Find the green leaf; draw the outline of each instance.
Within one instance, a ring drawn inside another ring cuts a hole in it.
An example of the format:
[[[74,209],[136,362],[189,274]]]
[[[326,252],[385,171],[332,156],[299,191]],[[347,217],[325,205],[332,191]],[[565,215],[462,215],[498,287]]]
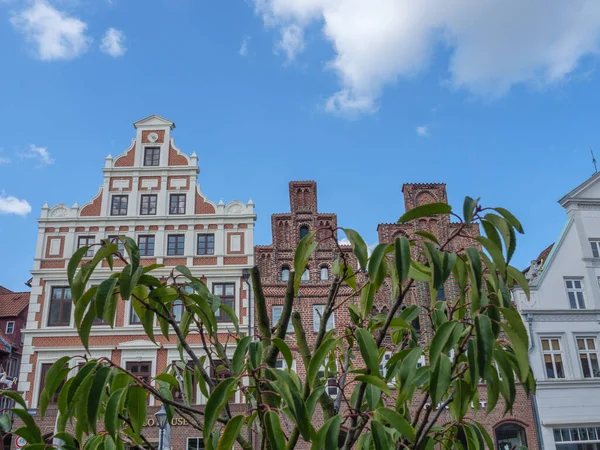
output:
[[[521,224],[512,213],[505,209],[500,207],[495,207],[497,208],[493,208],[493,209],[504,217],[510,225],[514,227],[520,234],[524,234],[524,230]]]
[[[274,410],[270,410],[264,415],[264,419],[267,436],[271,445],[270,447],[274,450],[284,450],[286,447],[286,443],[284,435],[278,414]]]
[[[438,214],[449,214],[452,210],[451,206],[446,203],[431,203],[429,204],[421,205],[408,211],[398,219],[398,223],[405,223],[422,217],[426,217]]]
[[[109,322],[112,318],[107,317],[107,302],[108,298],[112,297],[115,288],[118,280],[115,278],[110,278],[103,281],[98,287],[95,298],[96,316],[99,318],[103,318]]]
[[[102,404],[101,400],[103,399],[105,391],[106,383],[111,372],[111,367],[102,367],[96,372],[88,397],[88,421],[93,432],[96,433],[96,424],[99,411]]]
[[[273,338],[272,342],[279,350],[284,358],[286,362],[287,367],[291,369],[292,368],[293,360],[293,356],[291,351],[287,344],[286,345],[285,341],[279,338]]]
[[[429,263],[433,276],[432,280],[433,288],[437,290],[441,285],[444,281],[442,277],[443,271],[442,265],[439,252],[432,244],[428,242],[424,242],[423,247],[427,256]]]
[[[216,422],[229,399],[235,392],[235,388],[237,383],[237,379],[232,377],[233,378],[227,378],[217,385],[212,392],[207,401],[205,411],[205,419],[203,431],[203,435],[205,442],[208,441],[210,433],[214,428]]]
[[[373,410],[378,407],[381,400],[382,394],[382,390],[372,384],[366,384],[366,390],[365,395],[367,402],[367,406],[369,410]]]
[[[301,280],[301,276],[304,272],[311,255],[319,243],[313,240],[317,232],[312,232],[303,237],[297,246],[294,257],[294,294],[297,294]]]
[[[72,284],[74,279],[75,273],[79,264],[84,256],[87,252],[89,248],[87,245],[86,247],[82,247],[76,250],[76,251],[73,255],[69,261],[67,269],[68,274],[68,278],[69,284]]]
[[[379,361],[378,356],[379,354],[377,345],[371,333],[363,328],[358,328],[356,331],[356,335],[361,354],[365,362],[371,373],[380,376],[379,371]]]
[[[441,400],[446,393],[450,385],[451,379],[451,364],[450,360],[446,355],[442,355],[437,361],[431,372],[430,381],[430,390],[432,401],[432,406],[434,407],[439,404]]]
[[[485,249],[492,258],[496,267],[500,272],[500,273],[505,278],[506,268],[506,263],[503,256],[501,248],[497,247],[492,240],[482,236],[480,236],[475,239],[482,244]]]
[[[40,400],[40,413],[43,418],[46,414],[46,410],[50,401],[53,397],[61,384],[66,378],[69,372],[69,368],[65,366],[72,357],[67,356],[63,356],[53,363],[46,374],[44,382],[44,388]]]
[[[474,425],[476,426],[480,433],[483,437],[488,448],[488,450],[495,450],[494,444],[492,439],[488,432],[487,431],[483,426],[482,424],[476,421],[474,421]]]
[[[232,368],[234,376],[239,376],[242,372],[244,366],[244,362],[247,350],[249,345],[252,338],[251,336],[246,336],[239,341],[236,347],[232,360]]]
[[[498,375],[496,368],[493,366],[490,368],[488,377],[486,380],[487,402],[486,411],[488,414],[494,410],[497,404],[499,396],[499,387],[500,383]]]
[[[380,408],[376,410],[376,416],[378,416],[393,427],[395,429],[399,431],[403,438],[407,438],[411,441],[414,441],[416,431],[405,418],[395,411],[388,408]]]
[[[89,352],[89,336],[93,323],[96,318],[95,310],[91,307],[87,312],[82,322],[78,328],[78,333],[85,349]]]
[[[436,365],[438,359],[442,353],[454,331],[457,325],[457,322],[444,322],[439,328],[436,332],[431,342],[430,347],[429,354],[430,364],[432,367]]]
[[[415,231],[414,234],[425,238],[431,241],[440,247],[440,243],[436,236],[429,232],[421,230],[417,231]]]
[[[29,433],[29,437],[23,436],[23,434],[18,433],[19,429],[14,433],[24,437],[25,437],[29,444],[44,443],[43,438],[40,430],[36,424],[34,418],[29,414],[27,410],[18,408],[12,408],[11,411],[20,418]]]
[[[376,387],[387,394],[387,395],[391,397],[393,395],[388,385],[385,381],[378,377],[371,375],[357,375],[354,380],[366,383]]]
[[[307,381],[311,387],[314,387],[317,376],[320,369],[327,355],[331,350],[336,345],[337,341],[336,339],[328,339],[323,342],[315,352],[313,356],[310,361],[308,371],[308,377]]]
[[[508,275],[514,279],[523,290],[529,300],[530,297],[530,290],[528,282],[523,273],[514,267],[509,265],[507,268]]]
[[[498,216],[494,214],[486,214],[485,219],[488,221],[499,231],[503,238],[507,254],[506,259],[506,263],[510,262],[511,259],[516,247],[516,237],[513,226],[509,225],[507,220],[502,217]]]
[[[88,376],[97,367],[98,363],[95,359],[86,363],[79,370],[77,374],[73,377],[73,381],[68,388],[68,392],[67,403],[71,405],[79,388],[80,388],[83,382]]]
[[[116,440],[118,436],[119,426],[119,413],[122,411],[126,397],[127,389],[122,388],[113,392],[110,397],[107,404],[104,420],[106,431]]]
[[[360,293],[360,310],[361,318],[365,318],[371,313],[374,301],[375,289],[373,282],[369,282],[365,285],[364,285]]]
[[[164,372],[155,377],[156,380],[165,382],[177,389],[179,389],[179,384],[176,378],[172,375]]]
[[[477,353],[479,372],[480,378],[486,378],[488,370],[492,360],[495,337],[492,328],[492,324],[489,317],[479,314],[475,318]]]
[[[386,255],[394,249],[394,247],[388,244],[378,244],[373,251],[369,259],[368,264],[368,272],[370,280],[374,283],[375,290],[379,290],[379,288],[385,279],[387,272],[386,270],[380,270],[385,263],[384,259]]]
[[[373,441],[375,450],[389,450],[395,447],[394,446],[390,436],[385,430],[385,427],[379,421],[373,420],[371,423],[371,428]]]
[[[400,282],[404,283],[408,276],[411,265],[411,260],[410,245],[409,241],[406,237],[402,236],[395,239],[394,247],[395,249],[395,261],[398,274],[399,274]]]
[[[471,288],[469,293],[472,305],[471,306],[474,311],[480,308],[480,302],[482,286],[482,277],[483,269],[479,253],[477,249],[472,247],[465,250],[470,263],[467,267],[471,280]]]
[[[233,449],[235,442],[241,431],[244,424],[245,415],[238,415],[231,418],[226,425],[223,431],[223,434],[218,443],[217,450],[229,450]]]
[[[470,225],[474,215],[479,199],[474,199],[468,196],[465,199],[463,206],[463,216],[465,224],[468,226]]]
[[[12,400],[17,404],[21,406],[23,409],[27,409],[27,405],[22,397],[18,392],[10,390],[0,390],[0,397],[4,397],[8,398]]]
[[[228,305],[224,303],[219,304],[219,309],[233,322],[236,333],[240,333],[239,332],[238,318],[234,310]]]
[[[201,282],[202,281],[193,276],[189,268],[183,265],[179,265],[175,267],[175,270],[181,273],[182,274],[191,281],[197,282]]]
[[[368,254],[368,249],[366,244],[362,237],[355,230],[346,228],[341,228],[344,232],[349,240],[352,246],[353,252],[355,255],[359,264],[360,270],[366,270],[367,266]]]
[[[127,409],[129,412],[132,428],[136,436],[139,436],[142,430],[142,427],[146,419],[147,399],[147,394],[144,388],[140,386],[130,386],[127,390]]]
[[[527,378],[530,370],[528,358],[528,354],[529,344],[527,332],[519,313],[513,309],[507,308],[500,308],[501,312],[506,319],[508,323],[502,323],[500,324],[507,335],[515,352],[515,354],[519,368],[519,378],[523,384]]]

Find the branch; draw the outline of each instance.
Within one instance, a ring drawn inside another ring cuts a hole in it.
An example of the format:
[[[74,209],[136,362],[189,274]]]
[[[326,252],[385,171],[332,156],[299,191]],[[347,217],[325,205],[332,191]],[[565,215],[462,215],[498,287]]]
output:
[[[261,338],[270,340],[271,336],[270,324],[269,317],[266,305],[266,302],[262,286],[260,272],[258,266],[253,266],[251,274],[252,284],[255,301],[256,318],[258,331]]]

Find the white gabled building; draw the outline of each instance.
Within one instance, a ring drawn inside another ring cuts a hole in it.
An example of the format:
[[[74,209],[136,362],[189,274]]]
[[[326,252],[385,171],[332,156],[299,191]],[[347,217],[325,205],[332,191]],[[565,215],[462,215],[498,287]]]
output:
[[[529,301],[521,289],[513,290],[514,298],[530,332],[530,362],[537,381],[537,392],[534,401],[537,405],[543,448],[547,450],[600,450],[600,283],[600,173],[597,173],[558,201],[565,208],[567,216],[566,224],[550,251],[546,251],[531,265],[526,274],[530,282],[531,296]]]
[[[249,290],[244,276],[254,264],[254,226],[256,218],[253,201],[211,202],[203,195],[197,182],[199,171],[196,153],[188,156],[177,149],[171,136],[175,123],[154,115],[135,123],[136,134],[129,148],[120,156],[105,158],[102,184],[97,195],[87,204],[68,206],[61,204],[51,207],[44,205],[40,216],[36,252],[32,272],[31,291],[27,327],[23,332],[24,346],[18,389],[25,394],[25,401],[30,409],[37,409],[46,371],[58,357],[83,355],[84,351],[75,327],[67,276],[67,262],[77,248],[119,235],[126,235],[136,240],[140,248],[142,265],[162,264],[166,267],[153,271],[156,277],[166,276],[178,265],[187,265],[195,276],[204,280],[211,291],[237,311],[240,327],[248,328],[252,323],[249,314]],[[90,336],[91,357],[108,357],[142,377],[153,377],[179,358],[174,337],[167,342],[156,327],[157,346],[148,339],[139,320],[128,302],[120,301],[118,307],[114,329],[103,323],[94,324]],[[170,440],[174,448],[200,448],[201,438],[193,429],[178,421],[173,424]],[[57,405],[51,405],[49,414],[40,424],[43,432],[53,431]],[[104,262],[93,275],[89,285],[95,285],[110,275],[110,270]],[[224,313],[219,322],[224,342],[234,326]],[[204,354],[199,335],[190,332],[189,342],[199,355]],[[152,439],[159,437],[155,424],[148,434]],[[195,401],[202,404],[205,400],[197,390]],[[149,411],[148,427],[153,425],[153,410]],[[174,307],[174,314],[181,314],[182,306]],[[115,259],[115,266],[124,266],[122,262]],[[154,399],[150,399],[149,405],[156,408]]]

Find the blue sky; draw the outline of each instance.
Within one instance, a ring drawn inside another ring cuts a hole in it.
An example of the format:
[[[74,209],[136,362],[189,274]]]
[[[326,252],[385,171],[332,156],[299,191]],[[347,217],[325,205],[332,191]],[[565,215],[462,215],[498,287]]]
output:
[[[134,136],[133,122],[154,113],[176,122],[175,143],[185,152],[199,154],[201,190],[213,201],[254,198],[258,219],[255,243],[270,244],[270,214],[289,210],[287,183],[293,179],[313,179],[318,182],[320,211],[337,213],[340,225],[358,229],[369,243],[375,242],[377,223],[394,221],[403,211],[402,184],[406,182],[446,182],[451,203],[460,207],[465,195],[480,196],[484,205],[508,207],[522,220],[527,234],[520,241],[515,262],[521,268],[557,237],[566,216],[556,200],[593,174],[589,146],[600,148],[597,132],[600,100],[597,65],[600,11],[596,2],[577,0],[549,11],[541,0],[519,7],[519,2],[455,2],[442,11],[427,0],[417,3],[397,0],[251,0],[234,2],[89,0],[0,0],[0,253],[0,284],[21,290],[32,266],[40,207],[45,203],[83,204],[97,193],[105,155],[122,153]]]

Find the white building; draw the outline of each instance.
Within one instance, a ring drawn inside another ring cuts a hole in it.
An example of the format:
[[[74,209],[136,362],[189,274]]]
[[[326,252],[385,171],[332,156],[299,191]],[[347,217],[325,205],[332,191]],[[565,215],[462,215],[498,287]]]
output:
[[[136,240],[140,249],[143,265],[164,264],[164,268],[152,272],[157,277],[166,276],[178,265],[187,265],[195,276],[204,280],[209,288],[238,313],[240,328],[250,326],[248,286],[243,276],[254,264],[253,252],[255,215],[253,202],[212,203],[203,195],[197,182],[199,171],[196,153],[189,156],[176,149],[171,134],[175,123],[154,115],[135,123],[136,135],[128,149],[119,157],[108,156],[105,161],[102,184],[97,195],[83,206],[44,205],[40,216],[36,253],[33,267],[27,327],[23,332],[24,346],[18,391],[24,392],[28,407],[35,410],[38,406],[45,373],[57,357],[83,355],[84,351],[75,326],[67,277],[67,262],[76,249],[118,235],[126,235]],[[179,358],[174,337],[167,342],[156,327],[157,346],[148,339],[139,320],[128,302],[121,301],[118,306],[115,328],[103,323],[94,324],[90,336],[90,350],[92,357],[107,357],[144,377],[153,377]],[[171,441],[176,448],[193,448],[201,439],[195,431],[177,422],[171,433]],[[110,270],[104,262],[94,273],[89,285],[97,284],[111,274]],[[55,413],[52,406],[48,417],[39,423],[44,433],[54,429]],[[190,333],[189,342],[199,355],[204,354],[199,335]],[[224,339],[233,326],[224,314],[220,323]],[[196,397],[198,403],[205,401],[198,390]],[[150,431],[149,436],[157,438],[157,431]],[[125,265],[115,258],[115,267]],[[197,443],[188,447],[188,438]]]
[[[514,290],[514,297],[528,327],[530,335],[530,362],[537,381],[537,393],[533,401],[537,404],[543,448],[547,450],[600,450],[600,370],[599,366],[600,316],[600,173],[597,173],[558,201],[566,209],[567,221],[547,257],[533,261],[527,273],[531,289],[531,296],[529,302],[521,289]]]

